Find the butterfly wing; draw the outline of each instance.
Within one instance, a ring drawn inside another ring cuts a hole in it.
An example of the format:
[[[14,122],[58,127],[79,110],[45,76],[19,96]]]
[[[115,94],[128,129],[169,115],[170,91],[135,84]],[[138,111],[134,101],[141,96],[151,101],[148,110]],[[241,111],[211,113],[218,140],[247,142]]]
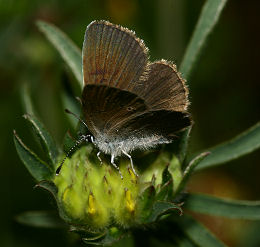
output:
[[[183,129],[191,124],[191,120],[189,116],[186,112],[188,104],[188,91],[184,82],[178,74],[175,66],[165,61],[160,61],[152,63],[148,63],[148,50],[140,39],[138,39],[132,31],[110,23],[105,21],[94,21],[87,28],[83,48],[83,72],[85,85],[82,96],[83,110],[88,127],[94,136],[101,138],[107,142],[120,142],[123,140],[128,146],[127,150],[132,150],[139,147],[141,148],[145,146],[149,147],[157,144],[170,142],[175,132]]]
[[[174,135],[175,133],[183,130],[187,127],[191,125],[191,119],[188,113],[172,111],[161,110],[159,111],[153,111],[147,112],[136,117],[131,119],[122,126],[121,134],[124,138],[129,139],[131,146],[131,139],[135,139],[139,142],[134,143],[134,147],[129,147],[130,151],[136,148],[146,148],[152,147],[158,144],[166,143],[170,143],[176,136]],[[131,138],[129,138],[129,133],[131,133]]]
[[[101,84],[118,88],[122,90],[127,90],[132,87],[132,83],[140,80],[141,75],[145,74],[145,70],[147,69],[148,58],[147,54],[148,50],[145,46],[142,40],[138,39],[132,31],[117,25],[112,24],[106,21],[92,21],[87,28],[85,35],[85,38],[83,46],[83,67],[84,83],[85,85],[94,84]]]
[[[131,92],[138,94],[138,96],[144,99],[146,103],[152,111],[164,110],[175,111],[181,112],[186,111],[189,104],[188,97],[188,90],[185,84],[185,82],[178,73],[175,65],[163,60],[148,64],[148,69],[149,73],[145,80],[141,80],[135,84],[135,88]]]
[[[187,112],[187,108],[189,103],[188,98],[188,90],[183,79],[181,77],[177,71],[176,66],[163,60],[149,64],[148,74],[146,78],[141,80],[137,83],[135,83],[134,87],[131,91],[135,93],[140,97],[143,98],[147,107],[147,111],[140,115],[133,118],[122,126],[121,134],[130,140],[129,143],[130,147],[128,149],[132,150],[135,148],[148,148],[158,144],[171,142],[174,138],[176,132],[183,130],[192,124],[191,116]],[[140,140],[135,143],[131,143],[131,139],[132,139]],[[131,138],[128,137],[131,132]]]
[[[114,88],[103,85],[86,85],[83,90],[82,99],[83,110],[86,122],[92,134],[96,137],[103,135],[107,139],[116,139],[119,134],[121,136],[122,129],[122,125],[137,116],[144,113],[146,111],[146,107],[144,101],[136,95],[129,92]]]

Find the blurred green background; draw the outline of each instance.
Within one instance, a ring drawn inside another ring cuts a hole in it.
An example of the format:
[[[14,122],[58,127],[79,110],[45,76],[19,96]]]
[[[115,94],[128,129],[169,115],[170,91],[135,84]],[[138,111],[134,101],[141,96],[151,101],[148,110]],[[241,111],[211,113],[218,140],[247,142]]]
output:
[[[75,80],[57,52],[36,28],[35,21],[39,19],[51,22],[63,30],[80,47],[82,46],[85,28],[94,19],[104,19],[125,26],[136,31],[137,35],[144,40],[150,51],[151,60],[163,58],[173,61],[179,65],[204,1],[176,0],[79,0],[75,1],[63,0],[0,0],[0,150],[1,172],[0,187],[1,191],[0,216],[1,221],[0,246],[71,246],[76,240],[60,231],[43,229],[35,229],[20,225],[14,221],[15,215],[28,210],[42,210],[55,208],[55,203],[46,192],[33,188],[35,183],[18,158],[13,143],[12,132],[14,128],[25,140],[26,144],[32,144],[31,135],[22,116],[24,112],[21,101],[21,86],[25,83],[29,84],[36,107],[42,120],[56,139],[59,144],[68,126],[61,101],[60,92],[62,87]],[[190,145],[190,152],[198,151],[226,140],[255,124],[260,118],[260,84],[259,80],[260,36],[260,1],[229,0],[214,32],[211,36],[189,82],[192,114],[195,122]],[[260,151],[221,167],[207,170],[195,175],[189,185],[189,190],[208,193],[229,198],[255,200],[260,199]],[[256,229],[260,227],[260,223],[196,215],[205,224],[230,246],[260,246],[260,237]]]

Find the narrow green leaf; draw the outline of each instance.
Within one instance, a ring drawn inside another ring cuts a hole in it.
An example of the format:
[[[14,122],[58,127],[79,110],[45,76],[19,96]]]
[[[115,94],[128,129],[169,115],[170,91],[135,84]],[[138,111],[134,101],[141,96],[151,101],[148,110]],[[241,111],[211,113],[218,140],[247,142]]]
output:
[[[20,158],[28,170],[31,174],[37,181],[50,179],[53,174],[52,169],[44,162],[34,153],[26,146],[18,136],[14,130],[14,140],[17,152]]]
[[[69,94],[65,92],[62,92],[61,96],[63,107],[64,109],[68,109],[75,114],[79,116],[80,116],[81,110],[81,106],[79,102],[78,103],[75,97],[74,99],[71,95],[67,95]],[[78,121],[73,115],[69,114],[66,114],[67,119],[68,117],[69,122],[74,130],[75,128],[76,130],[77,123],[78,125]]]
[[[183,131],[177,134],[176,139],[172,143],[165,145],[164,150],[168,152],[169,154],[173,154],[177,156],[181,164],[182,164],[186,157],[188,147],[189,139],[190,135],[191,127],[190,127]]]
[[[73,138],[71,133],[69,132],[71,131],[67,131],[64,137],[63,142],[63,149],[64,153],[68,153],[70,151],[71,147],[72,147],[76,144],[76,140]]]
[[[206,228],[200,223],[191,217],[186,215],[182,215],[184,216],[177,218],[179,219],[174,219],[177,224],[182,230],[187,237],[195,244],[200,247],[222,247],[227,246],[218,239]]]
[[[30,89],[28,83],[23,83],[22,87],[21,88],[21,92],[20,90],[22,101],[23,107],[25,111],[26,112],[32,115],[36,115],[36,112],[33,105],[31,97]]]
[[[25,212],[17,216],[16,219],[19,223],[30,226],[34,227],[47,228],[64,228],[67,226],[66,225],[60,218],[56,213],[47,211],[28,211],[30,212]]]
[[[41,31],[45,34],[48,39],[54,46],[59,52],[64,60],[69,66],[74,74],[76,78],[79,83],[80,88],[84,87],[83,86],[82,65],[81,51],[80,50],[71,40],[70,38],[59,29],[53,25],[49,23],[43,21],[39,21],[38,20],[37,25]]]
[[[196,212],[218,216],[221,216],[229,218],[247,219],[252,220],[260,220],[260,201],[251,201],[235,200],[219,198],[207,195],[199,194],[190,194],[186,199],[184,206],[185,208]]]
[[[198,245],[194,244],[192,241],[185,237],[186,238],[176,238],[175,240],[176,242],[178,247],[198,247]]]
[[[46,154],[52,166],[53,170],[55,169],[56,162],[57,160],[58,152],[57,148],[53,139],[42,123],[35,117],[33,115],[25,114],[24,117],[30,124],[39,141],[40,141],[41,146]]]
[[[183,130],[182,134],[180,138],[178,154],[177,154],[181,164],[183,163],[186,157],[188,146],[189,140],[191,129],[191,127],[187,128],[184,132]]]
[[[176,212],[178,211],[180,215],[182,214],[182,210],[180,206],[176,204],[170,202],[158,201],[154,203],[152,210],[152,212],[148,219],[146,223],[149,223],[154,222],[160,219],[160,217],[166,214],[173,213],[171,212]]]
[[[190,41],[185,52],[182,62],[180,66],[180,71],[185,79],[188,79],[195,64],[207,39],[209,35],[213,30],[219,19],[221,13],[227,1],[228,0],[207,0],[204,5]]]
[[[188,183],[189,178],[198,164],[207,156],[211,153],[207,152],[205,152],[200,154],[190,161],[183,174],[183,177],[175,193],[176,195],[183,190],[186,185],[187,181]]]
[[[196,170],[204,169],[205,168],[220,165],[227,162],[238,158],[242,156],[252,152],[257,149],[260,148],[260,122],[255,125],[233,139],[210,149],[208,150],[211,154],[202,161],[199,164],[196,168]]]

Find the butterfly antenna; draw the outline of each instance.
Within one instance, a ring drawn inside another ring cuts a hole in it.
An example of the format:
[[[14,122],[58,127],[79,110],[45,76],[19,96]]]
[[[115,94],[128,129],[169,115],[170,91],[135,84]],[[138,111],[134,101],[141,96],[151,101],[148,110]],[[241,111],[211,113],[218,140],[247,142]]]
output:
[[[76,118],[88,129],[88,127],[86,123],[81,119],[80,118],[79,116],[78,116],[74,113],[67,109],[65,109],[65,112],[72,115]]]
[[[79,140],[76,141],[76,142],[70,149],[67,153],[66,155],[59,166],[56,170],[56,175],[60,175],[59,174],[63,165],[65,161],[73,151],[74,149],[80,145],[83,141],[88,141],[88,143],[90,139],[92,142],[92,136],[88,135],[84,135],[82,136],[81,136]]]

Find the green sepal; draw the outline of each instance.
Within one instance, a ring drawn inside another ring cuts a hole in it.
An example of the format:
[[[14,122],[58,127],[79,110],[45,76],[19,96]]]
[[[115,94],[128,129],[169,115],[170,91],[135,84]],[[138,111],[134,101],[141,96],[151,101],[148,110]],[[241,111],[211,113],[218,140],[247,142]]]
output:
[[[55,212],[47,211],[29,211],[21,214],[16,217],[16,221],[22,224],[33,227],[44,228],[52,228],[54,229],[67,228],[67,226]]]
[[[167,165],[164,170],[162,174],[162,183],[159,187],[156,197],[156,201],[157,200],[161,201],[160,200],[164,201],[171,200],[172,198],[174,188],[172,187],[174,186],[173,182],[173,178],[171,172],[170,174],[169,169],[168,171],[169,165]]]
[[[153,206],[155,200],[156,192],[156,191],[154,186],[150,184],[141,192],[139,201],[138,203],[140,208],[142,212],[142,214],[140,217],[140,219],[141,223],[145,223],[150,214],[150,212]]]
[[[55,169],[55,165],[57,160],[58,155],[58,151],[54,141],[53,139],[42,123],[34,116],[33,115],[25,114],[23,117],[29,122],[31,126],[34,133],[39,141],[44,152],[47,156],[49,162],[52,166],[53,170]]]
[[[90,229],[86,229],[85,227],[73,225],[70,225],[70,227],[69,231],[75,233],[79,234],[82,239],[89,241],[94,241],[99,240],[103,238],[104,238],[107,233],[107,230],[95,231],[91,231]]]
[[[173,191],[173,181],[172,179],[170,180],[166,183],[161,186],[158,193],[156,195],[156,201],[165,201],[170,200],[172,199]]]
[[[55,184],[51,181],[46,180],[42,180],[44,181],[40,181],[36,186],[35,184],[36,189],[38,187],[43,189],[51,193],[55,200],[57,204],[58,209],[60,217],[66,222],[68,223],[72,223],[71,219],[68,216],[65,211],[61,202],[58,197],[58,189]]]
[[[168,169],[169,165],[167,165],[164,170],[162,174],[162,186],[167,183],[171,180],[172,180],[172,176]]]
[[[56,200],[57,198],[58,188],[56,186],[52,181],[47,180],[43,180],[41,181],[35,185],[35,188],[39,187],[44,189],[51,193]]]
[[[169,173],[170,173],[173,180],[173,190],[175,191],[177,187],[178,188],[180,183],[181,183],[183,176],[181,166],[181,164],[177,156],[173,155],[170,161],[168,168]]]
[[[153,205],[151,213],[146,222],[147,223],[151,223],[159,220],[162,216],[167,214],[176,213],[177,210],[181,216],[183,212],[181,207],[178,205],[170,202],[158,201],[153,204]]]
[[[32,151],[26,146],[18,136],[14,130],[14,141],[18,155],[32,176],[38,181],[45,180],[49,180],[52,178],[53,174],[53,169],[48,164],[43,161]]]
[[[107,229],[105,234],[104,235],[100,235],[100,237],[88,238],[83,238],[83,242],[87,244],[94,245],[101,245],[103,246],[110,245],[118,241],[124,237],[127,233],[127,231],[116,227],[112,227],[108,229]]]

